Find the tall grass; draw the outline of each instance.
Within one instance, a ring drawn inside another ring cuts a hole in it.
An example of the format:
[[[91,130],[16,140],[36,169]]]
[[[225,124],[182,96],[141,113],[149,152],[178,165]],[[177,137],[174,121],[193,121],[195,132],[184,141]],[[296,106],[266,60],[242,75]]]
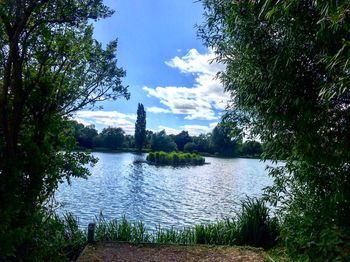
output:
[[[159,226],[152,232],[146,229],[142,222],[131,223],[124,217],[120,220],[114,219],[110,221],[106,221],[101,213],[97,219],[96,236],[96,240],[101,241],[126,241],[134,243],[178,244],[188,244],[231,245],[247,245],[266,248],[273,247],[276,243],[278,236],[279,228],[277,219],[269,217],[269,211],[265,204],[262,200],[255,198],[248,198],[241,203],[241,211],[235,219],[228,219],[209,224],[202,224],[191,227],[180,229],[164,229]]]
[[[279,231],[279,227],[277,219],[275,217],[271,218],[269,214],[269,210],[263,200],[255,198],[247,198],[241,202],[241,213],[237,214],[238,244],[269,248],[272,247],[276,244]]]
[[[143,222],[132,223],[124,217],[119,220],[115,219],[108,221],[103,217],[102,212],[96,219],[95,239],[98,241],[124,241],[135,243],[176,244],[192,245],[197,244],[222,245],[250,245],[268,248],[273,246],[276,242],[278,234],[278,224],[276,219],[270,218],[268,210],[263,201],[255,198],[253,199],[248,199],[242,202],[241,212],[233,219],[228,219],[209,224],[202,224],[178,230],[174,228],[166,229],[157,226],[155,230],[151,231],[146,228]],[[40,222],[36,227],[35,233],[32,243],[28,243],[29,254],[28,261],[75,261],[86,244],[86,231],[79,228],[79,220],[69,213],[61,217],[52,214],[40,213],[38,216]]]
[[[37,214],[39,223],[35,227],[35,232],[31,239],[31,242],[26,243],[28,251],[25,261],[75,261],[86,244],[86,234],[83,230],[79,229],[79,223],[77,218],[70,213],[65,214],[62,218],[54,214],[49,214],[41,212]],[[15,261],[15,259],[9,261]]]
[[[124,216],[121,220],[113,219],[109,221],[106,221],[101,212],[100,215],[97,219],[97,224],[95,232],[96,240],[99,241],[126,241],[136,243],[145,243],[152,242],[152,237],[150,233],[146,229],[143,222],[139,222],[133,223],[129,222]]]

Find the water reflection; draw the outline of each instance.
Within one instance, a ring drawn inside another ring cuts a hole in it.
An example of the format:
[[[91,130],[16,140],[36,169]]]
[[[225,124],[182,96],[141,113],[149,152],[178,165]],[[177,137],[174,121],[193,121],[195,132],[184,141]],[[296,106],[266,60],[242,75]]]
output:
[[[255,196],[260,195],[264,187],[271,184],[271,180],[267,175],[265,168],[267,164],[251,159],[230,159],[206,158],[210,165],[180,168],[148,166],[147,164],[133,162],[145,158],[145,154],[118,153],[120,154],[94,153],[99,159],[98,163],[91,171],[93,175],[87,180],[73,179],[71,188],[65,184],[61,185],[56,197],[58,201],[65,203],[64,207],[59,212],[72,212],[80,218],[80,222],[84,226],[94,219],[95,215],[102,211],[106,219],[119,218],[124,215],[132,221],[143,220],[150,229],[159,224],[163,227],[169,227],[173,226],[177,228],[194,224],[212,222],[220,218],[231,217],[237,208],[235,204],[246,195]]]

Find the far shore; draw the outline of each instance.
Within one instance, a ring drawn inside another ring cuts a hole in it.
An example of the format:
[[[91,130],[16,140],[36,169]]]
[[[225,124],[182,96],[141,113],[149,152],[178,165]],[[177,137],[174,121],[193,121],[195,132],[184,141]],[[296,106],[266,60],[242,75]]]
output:
[[[141,151],[135,148],[128,148],[112,149],[100,147],[96,147],[96,148],[89,149],[83,148],[77,148],[77,151],[87,151],[94,152],[113,153],[147,153],[151,152],[151,149],[142,149]],[[216,154],[212,154],[204,152],[198,152],[198,154],[204,157],[226,158],[229,159],[241,158],[252,159],[261,159],[261,157],[259,156],[228,156]]]

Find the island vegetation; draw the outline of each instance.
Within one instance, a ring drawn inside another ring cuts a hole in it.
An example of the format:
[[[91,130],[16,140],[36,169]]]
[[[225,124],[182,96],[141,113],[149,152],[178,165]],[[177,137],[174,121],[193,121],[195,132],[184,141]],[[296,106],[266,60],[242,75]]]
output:
[[[205,158],[200,156],[199,154],[193,153],[172,152],[168,153],[160,151],[161,152],[150,152],[146,158],[149,164],[160,165],[182,166],[191,165],[201,165],[205,164]]]

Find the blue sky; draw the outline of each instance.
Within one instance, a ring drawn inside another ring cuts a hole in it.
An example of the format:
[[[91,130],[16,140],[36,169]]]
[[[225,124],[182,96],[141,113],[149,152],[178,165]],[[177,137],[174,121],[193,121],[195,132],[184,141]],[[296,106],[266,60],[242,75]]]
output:
[[[98,130],[108,126],[121,127],[129,134],[133,134],[137,107],[137,103],[143,103],[147,112],[147,130],[158,131],[164,129],[170,134],[186,130],[193,135],[210,132],[217,123],[228,99],[215,75],[223,66],[215,63],[210,63],[214,56],[212,52],[206,49],[196,34],[195,24],[201,24],[203,11],[201,3],[185,0],[104,0],[105,4],[116,11],[113,16],[95,23],[95,38],[104,44],[117,38],[118,42],[117,56],[119,65],[127,71],[127,75],[123,80],[123,84],[128,85],[131,96],[131,100],[120,99],[115,101],[102,103],[103,110],[84,110],[77,113],[76,119],[85,124],[94,124]]]

